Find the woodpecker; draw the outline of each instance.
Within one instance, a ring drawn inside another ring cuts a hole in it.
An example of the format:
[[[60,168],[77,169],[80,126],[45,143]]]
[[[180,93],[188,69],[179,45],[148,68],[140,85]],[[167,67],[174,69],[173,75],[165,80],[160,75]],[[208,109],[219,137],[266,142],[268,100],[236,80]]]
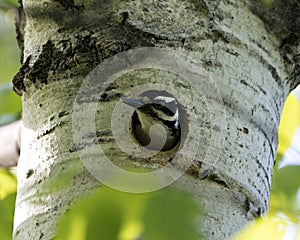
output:
[[[150,150],[163,151],[167,151],[172,149],[180,142],[181,134],[179,115],[178,103],[175,97],[165,91],[150,90],[141,94],[139,97],[135,98],[122,97],[122,101],[126,104],[135,108],[131,121],[131,126],[134,137],[142,146]]]

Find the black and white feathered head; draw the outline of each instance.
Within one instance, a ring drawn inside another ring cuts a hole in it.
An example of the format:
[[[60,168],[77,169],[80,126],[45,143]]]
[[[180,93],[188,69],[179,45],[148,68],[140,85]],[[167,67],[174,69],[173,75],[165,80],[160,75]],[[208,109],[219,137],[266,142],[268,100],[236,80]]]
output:
[[[158,132],[151,137],[157,139],[151,139],[149,134],[150,129],[153,125],[158,124],[164,127],[167,135],[165,144],[162,149],[153,149],[164,151],[169,150],[175,147],[179,141],[181,133],[180,132],[179,109],[178,103],[175,97],[166,91],[150,90],[143,93],[137,98],[131,98],[123,97],[122,101],[128,105],[137,108],[132,117],[132,126],[133,132],[135,137],[141,145],[147,147],[152,142],[159,141],[162,137],[158,130]]]

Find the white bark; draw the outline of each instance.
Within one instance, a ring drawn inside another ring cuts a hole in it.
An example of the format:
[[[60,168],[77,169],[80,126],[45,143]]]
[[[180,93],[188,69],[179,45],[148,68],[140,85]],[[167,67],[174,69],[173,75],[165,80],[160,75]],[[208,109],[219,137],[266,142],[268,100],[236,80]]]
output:
[[[120,153],[111,140],[110,123],[110,115],[120,95],[134,87],[147,83],[159,83],[181,93],[184,100],[192,105],[186,106],[188,114],[196,114],[203,126],[199,126],[201,134],[196,160],[188,172],[173,184],[178,187],[192,193],[204,207],[206,214],[199,224],[199,230],[205,235],[205,239],[227,239],[255,217],[267,211],[272,173],[277,145],[277,129],[283,103],[291,87],[286,80],[291,73],[284,60],[280,51],[280,40],[266,30],[262,21],[249,10],[249,5],[243,1],[109,1],[77,1],[67,4],[59,3],[64,1],[44,1],[24,0],[25,22],[24,47],[24,64],[15,80],[15,87],[22,96],[24,129],[22,135],[21,155],[18,168],[18,179],[19,183],[14,228],[14,239],[50,239],[54,237],[58,217],[63,214],[73,201],[86,194],[100,184],[83,166],[74,148],[89,152],[92,158],[95,145],[87,138],[85,147],[74,146],[71,121],[74,101],[80,87],[86,75],[103,60],[127,49],[152,46],[174,49],[194,59],[202,68],[207,80],[215,86],[222,97],[223,102],[217,102],[221,108],[226,110],[226,121],[214,127],[210,121],[213,117],[217,119],[223,112],[209,112],[201,96],[196,91],[178,83],[183,80],[178,76],[158,70],[141,70],[125,74],[117,79],[117,87],[108,92],[108,97],[100,102],[96,120],[96,124],[102,148],[112,157],[115,164],[125,167],[141,167],[152,170],[166,163],[160,156],[151,158],[151,163],[136,161],[126,154]],[[212,133],[222,128],[226,130],[222,145],[213,150],[221,155],[203,161]],[[44,188],[70,168],[75,170],[70,181],[62,190],[50,189],[46,192]],[[195,129],[188,129],[189,133]]]

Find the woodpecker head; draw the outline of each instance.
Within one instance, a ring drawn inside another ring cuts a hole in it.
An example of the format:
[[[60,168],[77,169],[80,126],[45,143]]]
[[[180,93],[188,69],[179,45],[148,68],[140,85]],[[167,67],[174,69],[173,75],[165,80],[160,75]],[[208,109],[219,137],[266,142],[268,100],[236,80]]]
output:
[[[126,104],[135,108],[136,109],[132,117],[131,124],[133,136],[141,145],[150,150],[165,151],[173,149],[179,142],[181,137],[181,133],[179,119],[179,109],[178,103],[175,97],[165,91],[150,90],[143,93],[138,98],[131,98],[123,97],[122,101]]]

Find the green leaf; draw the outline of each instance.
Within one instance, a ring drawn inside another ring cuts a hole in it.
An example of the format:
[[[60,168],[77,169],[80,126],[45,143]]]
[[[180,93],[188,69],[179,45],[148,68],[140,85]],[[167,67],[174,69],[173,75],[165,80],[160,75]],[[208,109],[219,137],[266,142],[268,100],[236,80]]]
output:
[[[276,171],[273,177],[272,191],[276,192],[280,192],[288,196],[294,196],[297,192],[300,186],[300,166],[287,166]]]
[[[98,191],[93,194],[85,199],[77,203],[65,216],[61,222],[59,228],[59,233],[57,239],[68,240],[83,240],[90,239],[88,240],[105,239],[117,239],[118,234],[120,229],[122,218],[123,213],[117,200],[114,195],[108,189],[103,191]]]
[[[0,224],[0,233],[1,239],[9,240],[12,239],[13,222],[14,210],[16,196],[16,192],[17,184],[16,177],[10,172],[8,170],[0,169]]]
[[[12,193],[12,194],[7,195],[4,199],[0,200],[0,223],[1,221],[0,228],[0,233],[1,239],[9,240],[12,239],[13,226],[14,210],[15,205],[16,193]]]
[[[17,7],[18,5],[19,7],[18,0],[0,0],[0,3],[2,3],[2,2],[11,6]]]
[[[0,169],[0,200],[3,199],[12,193],[15,193],[17,188],[17,181],[15,175],[14,175],[10,172],[8,170]],[[1,211],[0,213],[1,215]]]
[[[5,124],[15,119],[17,115],[21,112],[21,103],[20,98],[17,94],[13,92],[12,87],[11,81],[13,77],[17,72],[20,66],[19,60],[20,54],[15,35],[15,30],[13,18],[13,15],[10,19],[9,17],[13,13],[9,12],[0,14],[0,32],[1,30],[0,39],[0,97],[0,115],[6,115],[0,119],[0,124]],[[16,1],[2,1],[0,3],[11,4],[16,4]]]
[[[258,239],[267,240],[281,240],[285,239],[287,240],[291,240],[291,238],[284,237],[286,236],[285,232],[287,231],[289,224],[289,222],[284,219],[277,217],[279,216],[269,214],[268,217],[262,218],[258,218],[254,221],[249,224],[232,239],[233,240],[260,240]]]
[[[290,147],[296,131],[299,128],[300,124],[300,103],[297,97],[292,93],[288,97],[285,102],[283,110],[281,116],[280,123],[278,131],[278,138],[279,142],[277,155],[276,162],[277,166],[280,162],[285,153]]]
[[[18,2],[14,0],[0,0],[0,13],[4,12],[5,13],[9,12],[10,10],[15,9],[19,6]]]
[[[181,192],[171,191],[161,191],[149,200],[149,204],[146,208],[145,217],[144,215],[145,230],[144,235],[146,240],[168,240],[197,239],[201,239],[199,233],[196,229],[195,224],[195,218],[199,216],[201,211],[199,207],[192,199],[192,198]]]
[[[20,97],[16,95],[17,94],[12,91],[12,83],[2,83],[4,84],[0,84],[0,126],[6,124],[13,122],[19,119],[20,118],[21,108],[21,101]]]
[[[290,166],[279,169],[275,173],[273,179],[271,194],[270,208],[270,212],[274,214],[278,212],[283,212],[292,219],[299,219],[299,206],[297,203],[297,199],[296,195],[299,190],[300,186],[300,166]]]
[[[0,84],[0,115],[11,113],[9,114],[15,114],[15,115],[21,111],[21,100],[19,96],[15,93],[12,90],[12,85],[9,83],[5,83],[7,84]]]
[[[200,216],[200,208],[189,196],[182,192],[168,189],[161,190],[157,192],[144,194],[133,194],[116,191],[105,187],[102,187],[88,197],[80,201],[72,207],[63,218],[59,225],[58,240],[73,240],[116,239],[125,240],[138,239],[142,236],[145,239],[155,240],[182,239],[200,239],[199,234],[196,229],[195,224],[195,218]]]

